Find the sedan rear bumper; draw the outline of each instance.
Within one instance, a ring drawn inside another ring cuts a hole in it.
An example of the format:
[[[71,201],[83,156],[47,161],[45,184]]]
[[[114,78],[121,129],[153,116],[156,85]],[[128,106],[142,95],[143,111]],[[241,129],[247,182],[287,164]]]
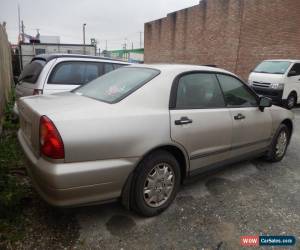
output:
[[[28,172],[32,179],[33,184],[38,192],[47,203],[56,206],[78,206],[93,203],[103,203],[103,202],[115,199],[121,196],[123,187],[129,175],[134,168],[139,158],[113,159],[86,162],[66,163],[56,163],[50,162],[41,157],[36,157],[24,139],[22,131],[19,129],[18,136],[19,141],[28,160],[27,168]]]

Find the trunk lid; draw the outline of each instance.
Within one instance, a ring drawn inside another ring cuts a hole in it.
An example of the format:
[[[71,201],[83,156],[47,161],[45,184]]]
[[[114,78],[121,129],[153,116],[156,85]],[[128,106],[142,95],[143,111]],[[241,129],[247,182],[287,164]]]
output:
[[[32,96],[21,98],[19,102],[29,105],[31,109],[35,112],[40,115],[54,116],[57,118],[65,118],[65,114],[68,113],[68,117],[73,114],[78,114],[81,110],[83,111],[87,109],[87,107],[95,106],[102,108],[108,108],[112,105],[106,103],[83,96],[76,94],[72,92],[63,92],[50,95],[42,95]]]
[[[58,131],[60,122],[68,120],[76,121],[78,119],[89,119],[90,117],[100,115],[104,113],[109,113],[111,106],[111,104],[104,103],[93,99],[75,94],[71,92],[66,92],[50,95],[42,95],[26,97],[19,99],[18,104],[20,119],[20,128],[26,141],[36,156],[39,156],[39,125],[41,116],[45,115],[53,121],[55,125],[58,125]],[[97,105],[98,114],[88,112]]]

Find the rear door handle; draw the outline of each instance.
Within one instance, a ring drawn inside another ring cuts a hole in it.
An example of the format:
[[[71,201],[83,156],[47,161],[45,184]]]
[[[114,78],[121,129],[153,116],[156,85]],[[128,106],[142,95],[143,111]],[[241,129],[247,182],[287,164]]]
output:
[[[175,125],[183,125],[192,123],[193,121],[187,117],[182,117],[178,120],[175,120]]]
[[[239,113],[239,114],[234,116],[234,119],[237,120],[241,120],[246,118],[243,114]]]

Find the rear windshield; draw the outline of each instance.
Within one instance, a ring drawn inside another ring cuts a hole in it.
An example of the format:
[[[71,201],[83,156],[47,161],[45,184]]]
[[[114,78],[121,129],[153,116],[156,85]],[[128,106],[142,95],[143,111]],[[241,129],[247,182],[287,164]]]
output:
[[[102,101],[110,103],[115,103],[121,100],[127,96],[155,77],[160,73],[158,70],[146,68],[123,67],[102,76],[81,87],[78,88],[73,91],[77,94],[85,96]]]
[[[254,72],[259,73],[278,74],[285,74],[291,64],[291,62],[283,61],[265,61],[261,63],[254,69]]]
[[[46,63],[45,61],[41,60],[34,60],[25,66],[20,76],[19,77],[18,81],[22,81],[30,83],[36,83],[37,80],[42,70]]]

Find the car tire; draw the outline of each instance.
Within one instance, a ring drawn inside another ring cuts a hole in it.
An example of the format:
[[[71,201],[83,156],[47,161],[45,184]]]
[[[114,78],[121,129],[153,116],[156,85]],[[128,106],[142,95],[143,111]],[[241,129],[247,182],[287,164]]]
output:
[[[284,124],[281,124],[275,134],[272,140],[272,142],[270,146],[270,148],[266,156],[266,159],[269,161],[273,162],[277,162],[281,161],[284,157],[286,153],[287,148],[289,143],[291,132],[288,127]]]
[[[168,152],[163,150],[154,152],[145,157],[139,165],[134,173],[131,195],[131,208],[141,215],[149,217],[157,215],[167,209],[175,198],[180,186],[181,180],[181,173],[179,164],[173,155]]]
[[[290,110],[294,108],[297,102],[297,97],[295,93],[291,93],[288,97],[286,101],[286,108]]]

